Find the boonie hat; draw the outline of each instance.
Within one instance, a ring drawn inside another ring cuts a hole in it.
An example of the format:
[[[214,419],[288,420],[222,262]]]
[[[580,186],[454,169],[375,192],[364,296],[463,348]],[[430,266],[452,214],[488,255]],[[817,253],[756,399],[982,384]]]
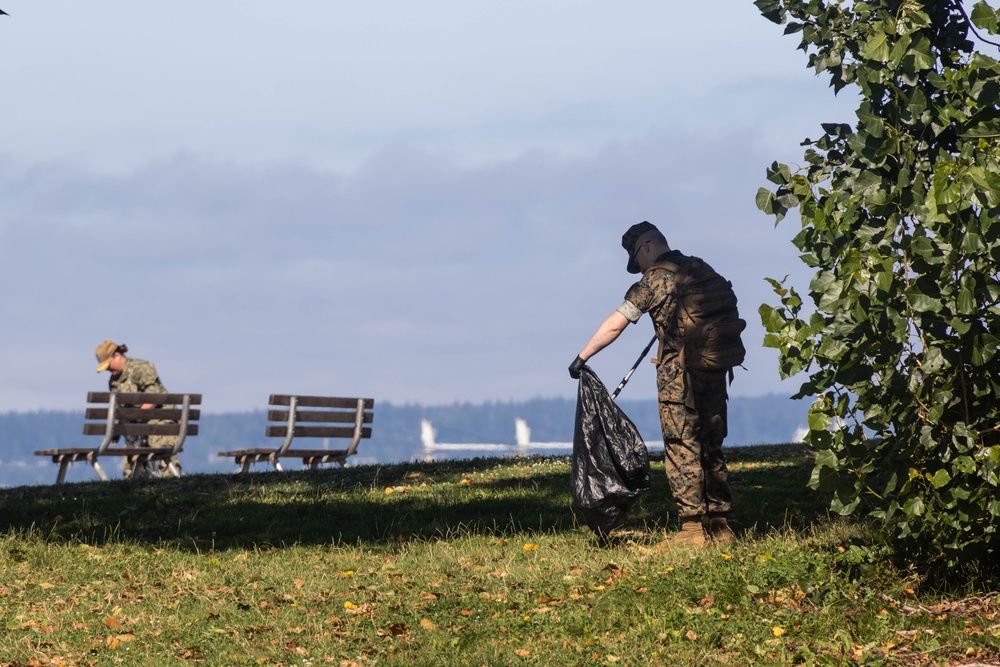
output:
[[[99,363],[97,369],[98,373],[105,371],[108,367],[111,359],[114,354],[118,349],[119,345],[108,339],[96,347],[95,353]]]
[[[633,255],[635,243],[643,234],[654,230],[658,231],[657,227],[647,221],[643,221],[630,227],[622,237],[622,245],[629,257],[627,267],[629,273],[636,274],[641,273],[640,268],[634,259]]]

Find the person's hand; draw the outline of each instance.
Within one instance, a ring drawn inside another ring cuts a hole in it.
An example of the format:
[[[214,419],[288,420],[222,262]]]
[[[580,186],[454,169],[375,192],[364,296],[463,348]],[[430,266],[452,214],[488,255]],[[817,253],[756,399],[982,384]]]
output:
[[[573,379],[579,379],[581,371],[585,365],[585,361],[579,356],[577,356],[568,368],[570,377]]]

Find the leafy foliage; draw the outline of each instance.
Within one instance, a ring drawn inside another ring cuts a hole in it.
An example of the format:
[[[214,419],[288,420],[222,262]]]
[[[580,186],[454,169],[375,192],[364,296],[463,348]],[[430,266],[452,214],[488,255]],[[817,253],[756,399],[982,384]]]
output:
[[[809,415],[809,443],[819,449],[810,486],[833,493],[832,509],[847,515],[865,505],[892,528],[907,556],[927,564],[951,567],[971,561],[996,562],[1000,508],[997,487],[1000,480],[1000,316],[997,266],[1000,261],[1000,62],[977,51],[968,34],[973,27],[996,34],[999,14],[983,1],[976,4],[969,18],[957,2],[942,0],[877,0],[853,3],[791,0],[756,0],[763,15],[796,35],[816,73],[828,73],[834,91],[857,90],[860,94],[856,124],[823,123],[820,139],[803,141],[805,165],[796,168],[774,162],[766,174],[776,189],[758,191],[757,206],[780,221],[791,208],[799,208],[803,230],[793,239],[804,263],[817,270],[809,286],[810,308],[792,287],[771,279],[781,305],[760,307],[767,345],[779,349],[782,376],[809,373],[798,396],[816,396]]]

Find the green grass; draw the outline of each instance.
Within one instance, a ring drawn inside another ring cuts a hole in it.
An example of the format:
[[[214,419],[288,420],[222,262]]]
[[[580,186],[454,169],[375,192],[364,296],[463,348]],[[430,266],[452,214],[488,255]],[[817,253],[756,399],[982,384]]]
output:
[[[235,476],[209,475],[144,483],[120,482],[0,489],[0,666],[57,665],[644,665],[950,665],[1000,662],[1000,605],[991,587],[944,592],[891,565],[878,533],[867,525],[829,518],[824,501],[804,488],[812,466],[808,451],[799,446],[730,449],[739,541],[727,548],[665,552],[657,543],[676,525],[661,463],[654,463],[653,488],[636,504],[628,522],[601,545],[570,509],[568,458],[494,459]]]

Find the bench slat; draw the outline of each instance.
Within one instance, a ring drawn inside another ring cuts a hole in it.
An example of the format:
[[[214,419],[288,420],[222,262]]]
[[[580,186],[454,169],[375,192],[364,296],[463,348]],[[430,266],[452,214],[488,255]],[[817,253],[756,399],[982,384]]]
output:
[[[334,460],[344,458],[349,450],[330,450],[288,449],[281,458],[324,459]],[[269,456],[277,452],[279,448],[253,448],[244,450],[237,450],[226,452],[219,452],[218,456],[229,458],[234,458],[237,463],[242,463],[245,459],[250,459],[254,462],[262,462],[267,460]]]
[[[130,436],[146,435],[165,436],[176,436],[180,434],[180,424],[124,424],[118,423],[113,426],[113,435]],[[98,435],[103,436],[106,432],[106,424],[84,424],[83,435]],[[190,436],[198,435],[198,425],[189,423],[186,434]]]
[[[171,393],[117,393],[117,401],[119,405],[140,405],[146,403],[155,403],[159,405],[168,404],[182,404],[185,394]],[[109,403],[111,392],[88,392],[87,403]],[[199,405],[202,401],[202,394],[189,394],[189,405]],[[155,400],[148,400],[151,396],[155,396]]]
[[[339,412],[323,411],[296,410],[296,424],[307,422],[320,423],[354,423],[356,418],[356,411],[352,410]],[[270,410],[267,417],[269,421],[287,423],[289,415],[289,410]],[[374,415],[370,412],[364,412],[363,417],[363,423],[372,423]]]
[[[326,397],[312,396],[297,396],[297,405],[301,407],[312,407],[341,408],[356,409],[359,398]],[[283,395],[271,394],[269,401],[269,405],[281,406],[286,406],[290,405],[291,395]],[[366,410],[374,408],[374,398],[364,398],[364,407]]]
[[[295,426],[294,433],[294,437],[311,437],[352,438],[354,434],[354,427],[321,427]],[[287,434],[287,426],[282,426],[268,425],[266,429],[266,437],[285,437]],[[361,438],[370,438],[372,431],[371,427],[362,427],[361,434]]]
[[[102,457],[109,456],[140,456],[153,455],[157,457],[170,458],[173,453],[171,448],[134,447],[110,447],[101,454]],[[94,448],[68,448],[60,449],[34,451],[34,455],[41,456],[51,456],[55,459],[59,457],[75,457],[79,460],[85,459],[94,452]]]
[[[144,409],[136,407],[134,408],[116,408],[116,418],[123,420],[140,420],[161,419],[177,421],[182,417],[183,408],[152,408]],[[87,408],[84,419],[106,421],[108,416],[108,408]],[[189,409],[188,418],[192,422],[200,419],[200,409]]]

